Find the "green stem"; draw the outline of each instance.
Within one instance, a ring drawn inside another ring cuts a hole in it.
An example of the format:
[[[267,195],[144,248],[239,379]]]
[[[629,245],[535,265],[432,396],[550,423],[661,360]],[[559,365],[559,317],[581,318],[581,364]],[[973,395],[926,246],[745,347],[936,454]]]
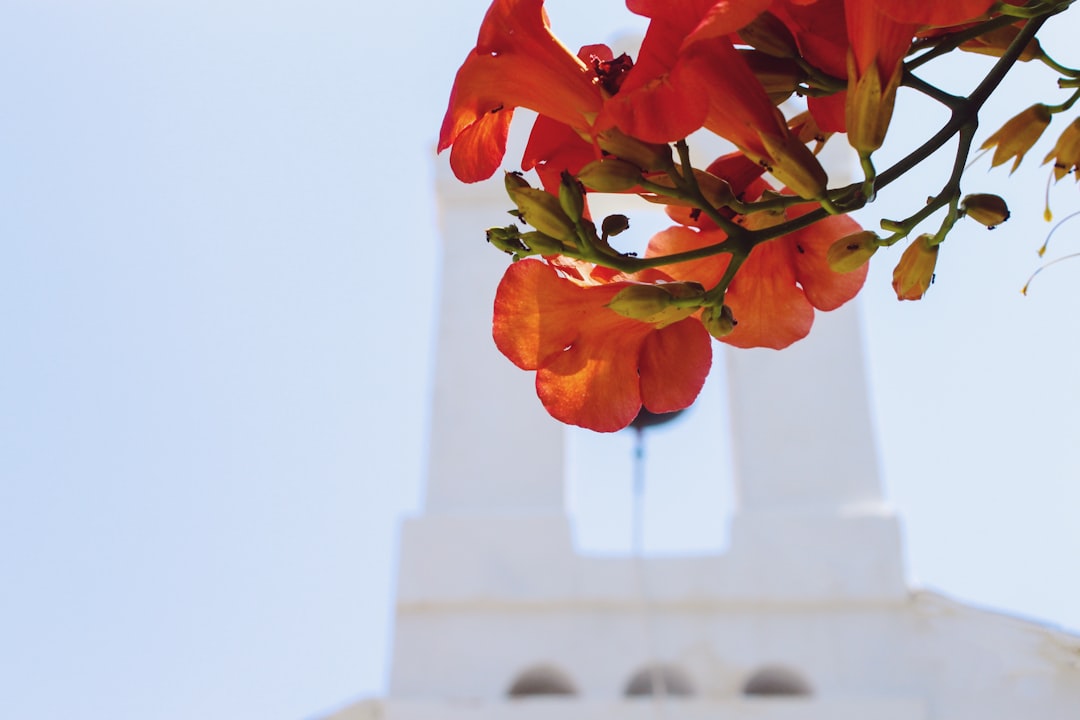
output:
[[[1066,111],[1072,108],[1080,98],[1080,88],[1072,94],[1072,96],[1062,103],[1057,105],[1048,106],[1048,109],[1051,114],[1055,114]]]
[[[726,269],[719,282],[713,288],[706,292],[703,305],[709,305],[719,307],[723,305],[724,299],[728,288],[739,270],[749,255],[749,250],[743,251],[732,251],[730,260]]]
[[[1080,77],[1080,70],[1069,68],[1057,62],[1044,51],[1040,51],[1038,58],[1041,62],[1057,72],[1072,78]]]

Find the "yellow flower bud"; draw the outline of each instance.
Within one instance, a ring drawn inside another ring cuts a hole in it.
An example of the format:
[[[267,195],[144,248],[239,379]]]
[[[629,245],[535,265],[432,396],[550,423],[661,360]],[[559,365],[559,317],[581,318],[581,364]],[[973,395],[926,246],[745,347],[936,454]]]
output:
[[[774,176],[800,197],[811,199],[822,198],[825,193],[828,179],[825,171],[813,152],[792,135],[787,135],[782,138],[759,131],[759,135],[769,156],[764,158],[748,156],[757,162],[763,163]]]
[[[618,158],[606,158],[593,161],[584,166],[578,174],[578,180],[593,191],[615,193],[622,192],[632,189],[640,183],[642,176],[642,170],[632,163]]]
[[[981,149],[985,150],[995,148],[991,167],[995,167],[1011,159],[1015,159],[1010,172],[1015,171],[1025,155],[1037,141],[1051,122],[1051,114],[1047,105],[1040,103],[1031,106],[1008,121],[982,144]]]
[[[982,34],[977,37],[960,44],[959,49],[970,52],[999,57],[1008,49],[1020,30],[1016,25],[1006,25]],[[1018,58],[1019,61],[1026,62],[1041,56],[1042,49],[1037,38],[1032,38],[1025,47]]]
[[[704,289],[700,284],[690,282],[655,284],[634,284],[623,289],[608,303],[607,307],[622,316],[654,325],[658,329],[682,320],[696,312],[704,297]]]
[[[860,78],[855,62],[853,53],[849,51],[848,58],[848,92],[845,110],[849,144],[862,154],[868,154],[879,148],[883,142],[892,116],[896,92],[902,76],[903,65],[899,63],[883,87],[877,67],[873,63]]]
[[[933,281],[939,245],[929,243],[934,237],[930,234],[922,234],[906,248],[893,274],[893,288],[899,300],[917,300],[921,299]]]
[[[1080,118],[1076,118],[1061,135],[1054,147],[1044,159],[1044,164],[1054,159],[1054,167],[1053,172],[1056,180],[1060,180],[1066,174],[1074,170],[1080,162]]]
[[[733,332],[737,323],[729,306],[725,305],[721,307],[712,306],[707,307],[702,311],[701,318],[702,323],[711,336],[719,340],[721,340]]]
[[[828,249],[826,258],[829,266],[834,272],[845,273],[854,271],[862,267],[878,249],[878,236],[872,231],[863,231],[843,237],[832,244]]]
[[[968,216],[991,229],[1004,222],[1011,216],[1004,198],[991,194],[973,194],[965,197],[961,204],[961,208]]]

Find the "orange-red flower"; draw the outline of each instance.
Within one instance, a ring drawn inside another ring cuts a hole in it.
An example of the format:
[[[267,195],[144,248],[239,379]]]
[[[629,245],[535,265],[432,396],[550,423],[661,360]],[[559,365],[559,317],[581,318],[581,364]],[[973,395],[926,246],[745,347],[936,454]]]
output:
[[[499,285],[494,306],[493,334],[497,348],[521,369],[536,370],[536,392],[549,413],[558,420],[604,433],[627,427],[643,406],[654,413],[670,412],[687,407],[695,400],[711,367],[711,339],[699,320],[691,317],[661,327],[621,315],[607,307],[619,292],[636,284],[618,276],[609,282],[591,283],[573,278],[544,261],[530,259],[511,264]]]
[[[770,168],[775,175],[803,197],[817,197],[823,192],[826,179],[824,171],[806,147],[794,139],[766,91],[732,43],[730,36],[755,18],[772,0],[750,0],[741,3],[706,0],[629,0],[629,8],[651,19],[637,62],[627,76],[617,96],[607,102],[601,115],[601,124],[612,124],[629,134],[651,142],[669,142],[684,138],[702,126],[735,143],[747,155]]]
[[[458,71],[440,133],[439,152],[452,146],[451,167],[458,178],[469,183],[489,178],[498,167],[504,155],[510,121],[515,107],[525,107],[575,128],[590,131],[603,104],[603,95],[596,72],[572,53],[550,32],[542,0],[494,0],[482,24],[476,46]]]

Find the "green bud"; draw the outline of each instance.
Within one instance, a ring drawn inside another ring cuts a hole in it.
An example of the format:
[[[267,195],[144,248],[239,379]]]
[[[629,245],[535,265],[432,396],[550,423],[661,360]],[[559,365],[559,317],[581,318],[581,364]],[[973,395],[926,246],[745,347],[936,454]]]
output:
[[[991,194],[972,194],[965,197],[961,204],[961,208],[968,216],[991,229],[1004,222],[1011,216],[1004,198]]]
[[[732,333],[737,323],[729,306],[725,305],[721,307],[711,306],[707,307],[702,311],[701,320],[705,328],[713,338],[721,340]]]
[[[572,221],[581,220],[584,214],[585,202],[585,194],[581,183],[564,170],[561,176],[561,181],[558,194],[559,203],[563,211]]]
[[[486,231],[486,238],[489,243],[498,249],[512,255],[516,255],[529,249],[522,242],[520,238],[520,232],[516,226],[511,225],[507,227],[497,227],[491,228]]]
[[[846,236],[835,242],[828,249],[826,258],[829,266],[834,272],[843,273],[852,272],[862,267],[878,249],[878,236],[873,231],[863,231]]]
[[[522,188],[529,188],[530,186],[521,173],[517,172],[506,172],[504,175],[504,184],[508,193],[510,193],[514,190]]]
[[[640,184],[642,172],[639,167],[628,161],[616,158],[607,158],[590,162],[578,174],[578,178],[587,188],[600,192],[618,193],[630,190]]]
[[[659,329],[684,319],[696,312],[704,298],[704,289],[700,284],[691,282],[679,283],[647,284],[633,284],[620,291],[606,307],[625,317],[652,324]]]
[[[627,135],[617,128],[613,127],[600,133],[597,138],[597,142],[604,151],[628,162],[647,172],[667,170],[674,167],[671,148],[668,144],[649,143]]]
[[[628,216],[618,214],[606,216],[602,222],[601,229],[604,235],[608,237],[613,237],[623,232],[629,228],[630,225]]]
[[[542,233],[572,246],[577,244],[575,224],[562,209],[559,199],[545,190],[527,187],[508,188],[509,195],[517,207],[520,218]]]
[[[563,253],[566,249],[564,245],[556,239],[537,231],[532,231],[521,235],[520,240],[526,248],[526,251],[536,254],[547,255],[554,255]]]

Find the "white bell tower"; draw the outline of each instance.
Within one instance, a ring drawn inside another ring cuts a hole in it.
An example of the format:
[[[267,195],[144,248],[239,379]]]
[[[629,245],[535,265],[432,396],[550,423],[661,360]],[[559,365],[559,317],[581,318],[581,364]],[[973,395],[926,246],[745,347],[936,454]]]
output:
[[[788,349],[727,352],[737,497],[730,550],[723,555],[668,558],[587,558],[575,552],[564,502],[564,444],[561,426],[546,415],[533,391],[533,374],[519,371],[497,353],[490,338],[491,302],[506,258],[482,243],[481,228],[501,222],[508,205],[499,182],[465,188],[445,175],[439,182],[444,266],[426,503],[422,514],[405,522],[402,535],[393,660],[387,697],[344,708],[332,720],[444,720],[677,718],[682,719],[829,720],[1076,720],[1080,715],[1080,640],[1036,624],[973,609],[934,594],[907,589],[898,523],[883,498],[876,460],[857,310],[853,304],[834,313],[819,313],[811,337]]]

